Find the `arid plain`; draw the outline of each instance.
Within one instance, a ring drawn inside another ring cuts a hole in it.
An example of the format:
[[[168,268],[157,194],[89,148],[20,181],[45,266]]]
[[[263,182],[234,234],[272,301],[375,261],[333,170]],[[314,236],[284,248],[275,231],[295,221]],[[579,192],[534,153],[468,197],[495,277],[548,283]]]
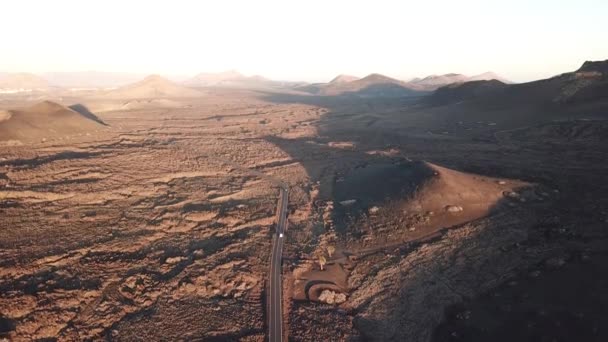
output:
[[[374,74],[362,79],[340,77],[328,84],[283,84],[253,77],[216,84],[171,82],[157,75],[111,90],[68,90],[37,83],[33,92],[0,93],[0,337],[12,340],[146,340],[263,341],[267,339],[266,294],[279,181],[289,185],[289,219],[283,258],[284,336],[294,341],[466,341],[567,340],[604,341],[608,336],[608,123],[608,62],[595,62],[554,78],[523,84],[507,84],[493,77],[405,82]]]

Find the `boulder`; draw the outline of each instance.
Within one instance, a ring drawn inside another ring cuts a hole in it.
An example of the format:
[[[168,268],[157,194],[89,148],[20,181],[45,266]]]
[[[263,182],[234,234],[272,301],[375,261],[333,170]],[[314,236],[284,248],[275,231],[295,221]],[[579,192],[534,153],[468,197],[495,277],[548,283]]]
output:
[[[445,208],[446,211],[452,213],[456,213],[464,211],[462,210],[464,209],[460,206],[456,205],[447,205]]]

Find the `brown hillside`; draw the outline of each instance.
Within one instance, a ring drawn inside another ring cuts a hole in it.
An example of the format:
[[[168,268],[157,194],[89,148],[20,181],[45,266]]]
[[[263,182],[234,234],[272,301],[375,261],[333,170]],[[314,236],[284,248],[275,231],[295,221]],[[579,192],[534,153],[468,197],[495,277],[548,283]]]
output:
[[[460,172],[426,162],[423,166],[432,170],[433,176],[427,179],[419,186],[418,190],[410,200],[406,202],[405,207],[411,211],[436,212],[431,221],[441,222],[441,226],[449,226],[466,222],[486,215],[504,199],[511,191],[531,185],[517,180],[502,181],[498,179]]]
[[[112,98],[128,99],[159,98],[185,98],[198,97],[202,96],[202,93],[196,90],[176,84],[158,75],[150,75],[141,81],[107,92],[103,97]]]
[[[392,232],[397,235],[406,233],[408,239],[414,239],[434,233],[441,229],[477,219],[485,216],[505,203],[521,200],[516,192],[527,188],[530,184],[515,180],[506,180],[488,177],[457,171],[421,161],[396,164],[374,164],[356,169],[344,175],[335,185],[333,193],[337,203],[335,219],[339,229],[348,217],[360,217],[364,218],[357,225],[363,232],[374,229],[373,227],[391,222],[400,222],[394,226],[400,228]],[[365,215],[360,215],[367,212],[372,214],[377,222],[369,226]],[[405,231],[410,224],[416,226],[415,233]],[[357,237],[353,242],[359,243],[361,237]],[[371,235],[367,240],[376,239]]]
[[[56,103],[48,101],[44,101],[26,109],[4,111],[0,116],[0,141],[18,141],[25,142],[40,141],[41,139],[58,137],[84,133],[89,132],[103,128],[105,124],[81,105],[73,106],[74,110]]]

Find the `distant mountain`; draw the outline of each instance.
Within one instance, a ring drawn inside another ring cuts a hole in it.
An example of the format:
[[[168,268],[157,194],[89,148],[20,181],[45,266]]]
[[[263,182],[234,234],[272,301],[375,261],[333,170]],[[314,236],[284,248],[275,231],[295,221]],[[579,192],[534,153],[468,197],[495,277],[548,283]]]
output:
[[[247,78],[236,70],[230,70],[225,72],[213,73],[200,73],[195,76],[194,77],[183,82],[185,85],[194,86],[216,86],[226,82],[239,81]]]
[[[138,81],[146,76],[145,74],[113,72],[86,71],[82,72],[54,72],[44,73],[41,75],[51,83],[66,88],[110,88],[117,87]]]
[[[604,61],[586,62],[576,71],[563,74],[547,79],[518,84],[506,84],[496,80],[467,82],[445,86],[436,90],[427,100],[432,104],[441,105],[465,101],[490,105],[494,108],[520,106],[549,106],[559,104],[570,104],[600,102],[608,102],[608,60]]]
[[[103,97],[111,98],[130,99],[166,98],[180,98],[199,97],[203,95],[201,92],[172,82],[158,75],[151,75],[138,82],[115,89],[104,94]]]
[[[330,96],[341,96],[345,95],[367,97],[391,97],[421,95],[420,88],[414,85],[379,74],[375,73],[360,79],[350,80],[338,77],[333,80],[329,83],[312,84],[295,88],[297,90],[317,95]]]
[[[435,88],[449,84],[456,83],[464,82],[470,79],[466,76],[461,74],[449,73],[451,74],[437,75],[431,75],[421,79],[410,81],[410,83],[416,84],[424,87],[431,88]]]
[[[332,83],[334,84],[338,83],[346,83],[358,80],[361,79],[358,77],[349,75],[341,74],[337,76],[328,83]]]
[[[200,73],[195,76],[194,77],[183,82],[184,85],[195,87],[224,87],[247,88],[253,88],[275,86],[280,86],[282,83],[270,80],[258,75],[250,76],[246,76],[234,70],[230,70],[225,72],[213,73]]]
[[[82,105],[76,105],[70,108],[61,105],[50,101],[45,101],[25,109],[4,111],[0,113],[0,140],[6,141],[11,140],[23,142],[39,141],[45,138],[50,138],[83,133],[93,131],[101,128],[105,125],[101,120],[91,113]]]
[[[420,79],[421,78],[416,78],[408,82],[408,83],[416,85],[426,90],[434,90],[447,85],[457,83],[461,83],[473,81],[488,80],[497,80],[503,83],[512,83],[507,80],[503,78],[492,72],[486,72],[481,74],[473,76],[468,76],[461,74],[452,73],[441,75],[433,75]]]
[[[497,80],[503,83],[509,84],[512,83],[512,82],[500,76],[493,72],[486,72],[481,74],[469,77],[466,81],[469,82],[469,81],[492,80]]]
[[[50,83],[45,79],[39,76],[33,74],[27,73],[9,73],[0,78],[0,91],[5,92],[33,91],[44,91],[48,90],[52,87]]]

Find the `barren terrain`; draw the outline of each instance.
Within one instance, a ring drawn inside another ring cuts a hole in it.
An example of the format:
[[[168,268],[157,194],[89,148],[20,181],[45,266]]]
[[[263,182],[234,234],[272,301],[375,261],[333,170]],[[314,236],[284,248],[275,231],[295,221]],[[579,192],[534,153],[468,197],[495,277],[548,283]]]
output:
[[[265,294],[277,196],[276,179],[289,185],[289,223],[283,263],[285,328],[291,341],[405,340],[409,341],[568,340],[583,336],[586,341],[602,341],[608,337],[606,258],[608,250],[608,154],[605,97],[597,94],[574,102],[474,102],[476,94],[435,102],[419,97],[392,97],[316,96],[295,91],[273,92],[220,88],[180,92],[179,98],[166,98],[172,105],[155,105],[156,98],[116,99],[63,97],[63,106],[84,102],[107,127],[76,132],[62,131],[50,136],[0,147],[0,337],[15,340],[219,340],[263,341],[267,335]],[[40,98],[7,97],[0,105],[4,112],[34,105]],[[122,106],[132,100],[138,105]]]

